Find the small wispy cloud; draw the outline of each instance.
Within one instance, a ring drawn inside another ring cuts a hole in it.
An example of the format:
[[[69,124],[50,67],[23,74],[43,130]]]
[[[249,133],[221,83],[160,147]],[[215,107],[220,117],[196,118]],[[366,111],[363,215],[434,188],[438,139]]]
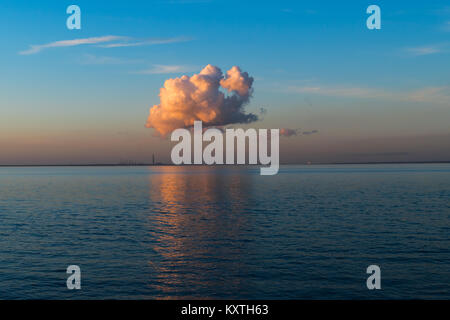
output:
[[[143,46],[163,44],[191,41],[193,39],[184,37],[168,38],[159,38],[145,39],[141,40],[123,36],[116,36],[110,35],[108,36],[94,37],[69,40],[62,40],[40,45],[30,45],[29,49],[18,52],[21,55],[29,55],[38,53],[48,48],[69,47],[84,45],[98,45],[98,47],[106,48],[129,47]]]
[[[401,95],[402,98],[408,101],[417,102],[428,102],[446,104],[450,104],[450,87],[429,87],[417,90]]]
[[[287,92],[304,93],[328,96],[343,97],[355,98],[374,99],[384,99],[411,102],[423,102],[445,104],[450,104],[450,87],[428,87],[410,91],[392,91],[380,89],[355,87],[306,86],[300,87],[291,86],[287,88]]]
[[[279,132],[280,136],[286,137],[290,137],[304,135],[310,135],[318,133],[320,131],[316,130],[303,131],[300,129],[282,128],[281,128]]]
[[[288,91],[293,92],[302,93],[306,93],[330,96],[349,97],[372,98],[376,98],[389,96],[389,93],[370,88],[350,87],[338,87],[310,86],[306,86],[298,87],[292,86],[288,88]]]
[[[66,47],[70,47],[89,44],[95,44],[127,39],[126,37],[118,36],[103,36],[99,37],[84,38],[69,40],[62,40],[40,45],[30,45],[29,49],[18,52],[22,55],[27,55],[34,54],[38,53],[45,49],[51,48]]]
[[[164,65],[156,64],[158,65],[153,65],[153,67],[152,68],[134,72],[136,74],[169,74],[173,73],[190,72],[196,71],[198,69],[197,67],[181,65]]]
[[[420,56],[433,54],[442,52],[442,50],[439,46],[433,45],[435,46],[425,46],[409,48],[406,49],[409,53],[416,56]]]
[[[310,135],[315,134],[319,132],[318,130],[313,130],[309,131],[303,131],[302,134],[305,135]]]
[[[128,47],[145,46],[153,45],[166,44],[184,42],[191,41],[192,39],[191,38],[183,37],[176,37],[174,38],[169,38],[163,39],[159,38],[142,40],[142,41],[123,42],[107,44],[103,45],[99,45],[99,47],[106,48]]]
[[[281,128],[279,132],[280,136],[288,137],[295,136],[298,134],[298,129],[282,128]]]

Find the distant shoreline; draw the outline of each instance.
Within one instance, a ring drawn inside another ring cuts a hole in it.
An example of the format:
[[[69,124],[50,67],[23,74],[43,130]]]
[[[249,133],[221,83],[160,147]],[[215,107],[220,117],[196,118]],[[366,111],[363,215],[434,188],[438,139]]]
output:
[[[206,164],[198,165],[193,164],[187,165],[179,165],[159,163],[157,164],[148,164],[144,163],[140,164],[135,164],[0,164],[0,167],[139,167],[146,166],[144,167],[152,166],[150,167],[170,166],[201,166]],[[391,164],[449,164],[450,160],[446,161],[427,161],[405,162],[345,162],[323,163],[285,163],[279,165],[303,165],[307,166],[322,165],[368,165]],[[232,165],[235,166],[259,166],[259,164],[251,165],[246,164],[244,165]],[[210,166],[224,166],[222,165],[207,165]]]

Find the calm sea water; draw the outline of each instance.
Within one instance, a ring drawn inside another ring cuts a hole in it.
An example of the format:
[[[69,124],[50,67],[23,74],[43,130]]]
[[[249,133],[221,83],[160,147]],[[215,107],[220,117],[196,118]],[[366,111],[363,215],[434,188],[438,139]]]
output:
[[[40,167],[0,168],[0,299],[125,299],[184,298],[293,299],[450,298],[450,164],[398,165],[283,166],[277,176],[260,176],[258,168],[208,167]],[[366,267],[372,264],[380,265],[382,290],[368,290],[366,286]],[[73,264],[81,267],[81,290],[67,290],[66,285],[66,267]]]

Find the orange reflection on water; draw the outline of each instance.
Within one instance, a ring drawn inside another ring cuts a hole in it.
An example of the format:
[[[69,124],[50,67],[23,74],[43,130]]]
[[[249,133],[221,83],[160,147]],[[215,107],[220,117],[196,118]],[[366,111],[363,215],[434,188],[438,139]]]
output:
[[[173,295],[180,296],[178,289],[185,287],[187,283],[192,289],[198,286],[217,287],[221,277],[216,273],[223,268],[224,261],[228,261],[226,267],[239,268],[239,258],[233,256],[242,254],[241,246],[222,248],[218,245],[222,240],[231,241],[239,239],[240,229],[246,218],[244,212],[247,197],[250,191],[249,182],[236,172],[223,172],[220,168],[208,167],[167,167],[152,168],[150,176],[150,202],[159,209],[148,214],[152,227],[150,231],[156,239],[156,244],[153,248],[162,260],[150,262],[157,276],[154,286],[157,291],[167,293],[165,297]]]

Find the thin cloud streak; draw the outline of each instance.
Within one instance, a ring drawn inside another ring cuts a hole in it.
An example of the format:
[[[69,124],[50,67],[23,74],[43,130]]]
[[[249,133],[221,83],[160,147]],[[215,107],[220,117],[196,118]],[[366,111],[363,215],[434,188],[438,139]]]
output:
[[[144,46],[148,45],[149,47],[150,45],[167,44],[185,42],[192,41],[192,39],[191,38],[181,37],[176,37],[178,38],[158,39],[148,39],[143,41],[133,42],[112,43],[112,44],[99,45],[99,47],[106,48],[128,47]]]
[[[318,130],[303,131],[302,132],[300,128],[298,129],[285,128],[281,128],[279,132],[280,136],[283,137],[290,137],[297,136],[306,135],[306,136],[315,134],[319,132]]]
[[[62,40],[40,45],[30,45],[29,49],[25,50],[19,52],[20,55],[27,55],[36,54],[40,52],[45,49],[51,48],[64,47],[70,47],[82,45],[92,45],[101,44],[97,46],[99,47],[106,48],[131,47],[164,44],[184,42],[193,40],[190,38],[182,37],[170,38],[160,39],[162,38],[154,39],[146,39],[141,41],[137,41],[130,37],[109,35],[109,36],[94,37],[77,39],[69,40]]]
[[[160,65],[158,64],[153,66],[153,68],[136,72],[133,73],[136,74],[167,74],[185,72],[192,72],[197,70],[197,67],[190,66],[176,65]]]
[[[419,46],[414,47],[404,48],[404,51],[408,54],[414,56],[423,56],[435,54],[448,54],[450,51],[450,43],[448,42],[439,42],[441,43],[437,43]],[[447,22],[448,27],[450,32],[450,22]]]
[[[45,49],[51,48],[64,47],[70,47],[82,45],[87,44],[95,44],[114,41],[127,39],[127,37],[117,36],[102,36],[102,37],[80,38],[82,39],[65,40],[57,41],[46,44],[40,45],[31,45],[29,49],[18,52],[22,55],[27,55],[34,54],[38,53]]]
[[[299,129],[282,128],[279,131],[279,135],[282,136],[287,137],[296,136],[299,130]]]
[[[439,47],[435,46],[424,46],[420,47],[408,48],[407,51],[411,54],[416,56],[420,56],[434,54],[442,52],[442,51]]]
[[[397,92],[370,88],[350,87],[321,87],[323,86],[296,87],[292,86],[287,88],[287,92],[316,94],[319,95],[341,97],[359,98],[372,99],[383,99],[412,102],[423,102],[445,104],[450,104],[450,87],[429,87],[407,92]]]

